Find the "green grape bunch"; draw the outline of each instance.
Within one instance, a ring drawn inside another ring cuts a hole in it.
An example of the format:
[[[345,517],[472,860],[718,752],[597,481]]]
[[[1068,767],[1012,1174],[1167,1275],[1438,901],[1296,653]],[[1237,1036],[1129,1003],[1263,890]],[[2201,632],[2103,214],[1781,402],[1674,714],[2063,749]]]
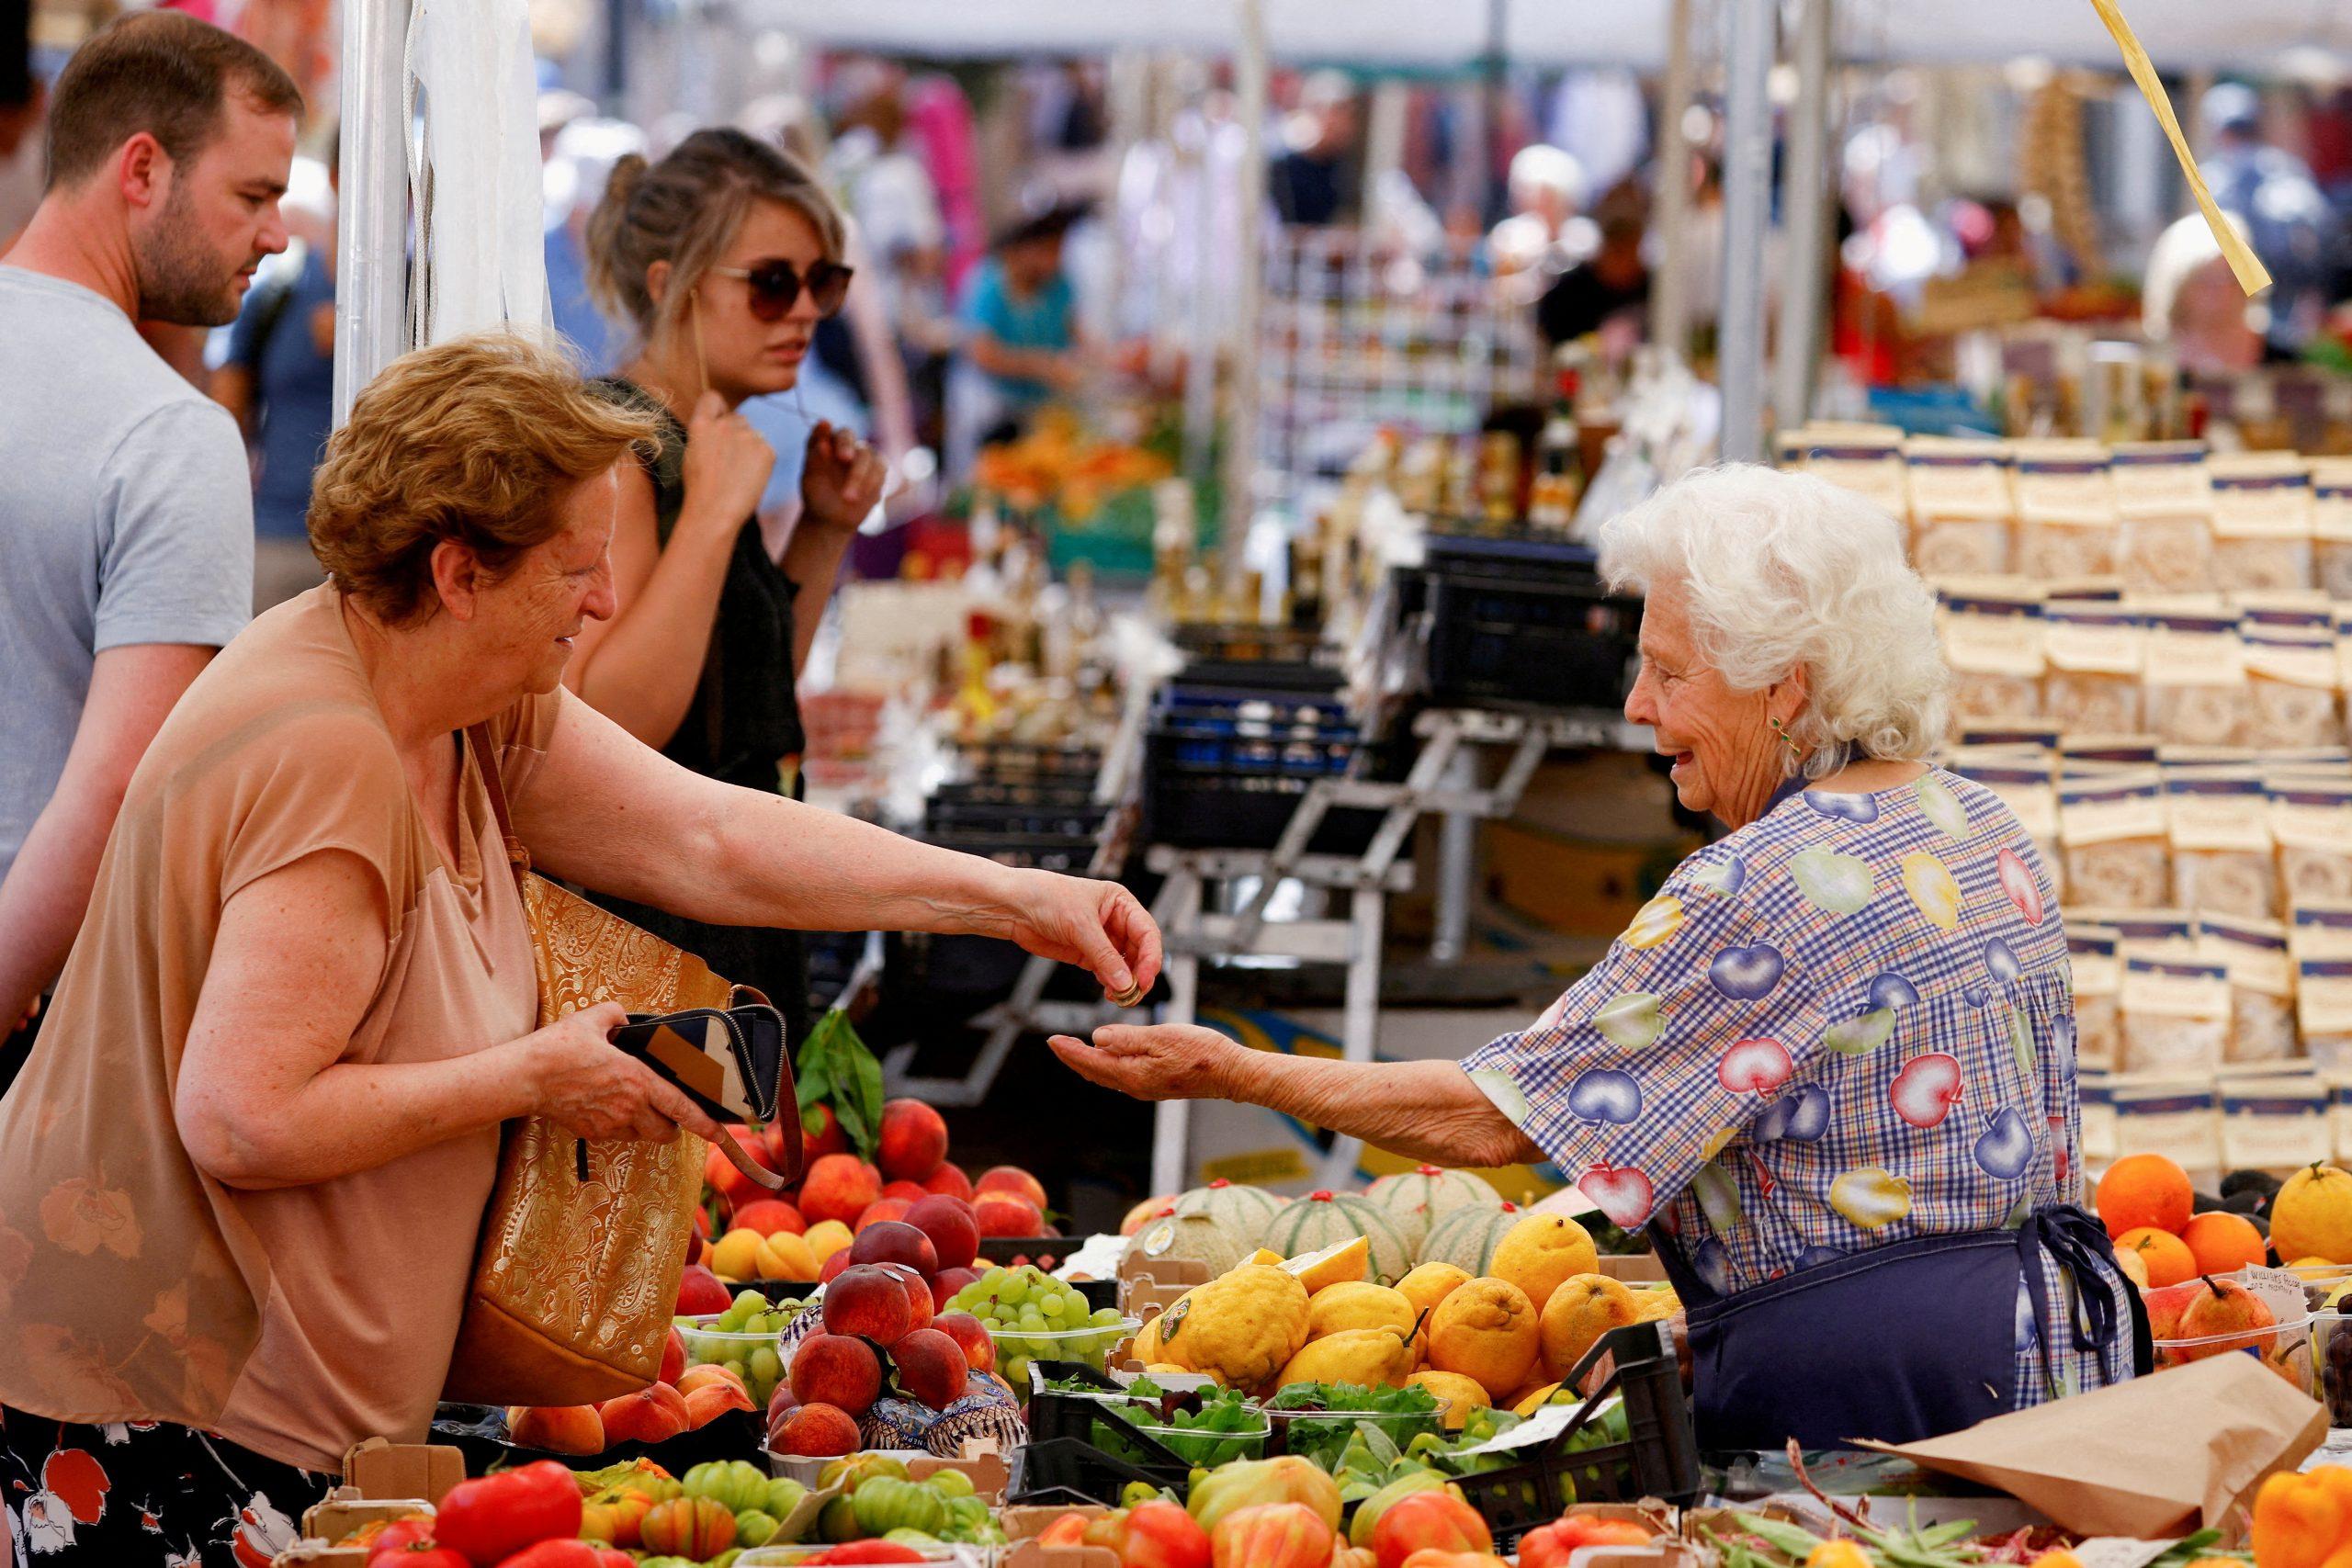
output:
[[[1102,1371],[1113,1348],[1132,1327],[1114,1308],[1091,1309],[1078,1288],[1030,1265],[993,1268],[951,1297],[945,1310],[971,1313],[988,1325],[996,1347],[998,1374],[1015,1390],[1026,1393],[1032,1359],[1078,1361]]]
[[[682,1319],[678,1325],[686,1346],[688,1363],[727,1365],[741,1377],[753,1400],[763,1409],[786,1374],[786,1363],[778,1344],[780,1335],[797,1317],[805,1303],[795,1302],[771,1303],[759,1290],[744,1289],[725,1312],[709,1320]]]

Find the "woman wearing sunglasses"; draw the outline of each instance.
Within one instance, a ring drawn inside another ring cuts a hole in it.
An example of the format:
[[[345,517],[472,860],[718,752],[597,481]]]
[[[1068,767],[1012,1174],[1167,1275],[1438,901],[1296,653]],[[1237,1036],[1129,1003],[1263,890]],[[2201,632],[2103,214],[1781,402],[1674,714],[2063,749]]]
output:
[[[842,214],[806,167],[779,150],[732,129],[697,130],[656,164],[632,155],[617,164],[586,231],[590,286],[604,308],[635,332],[639,351],[619,375],[596,385],[615,400],[658,415],[662,438],[642,466],[626,474],[610,555],[619,613],[582,631],[565,682],[639,739],[691,770],[741,786],[796,795],[803,736],[794,686],[850,538],[881,497],[885,465],[850,433],[820,421],[808,437],[797,517],[763,520],[756,512],[776,457],[738,409],[747,400],[795,388],[819,321],[842,308],[850,281]],[[796,1042],[808,1026],[805,951],[797,932],[696,924],[642,906],[607,899],[616,911],[705,958],[718,972],[766,991],[785,1012]]]

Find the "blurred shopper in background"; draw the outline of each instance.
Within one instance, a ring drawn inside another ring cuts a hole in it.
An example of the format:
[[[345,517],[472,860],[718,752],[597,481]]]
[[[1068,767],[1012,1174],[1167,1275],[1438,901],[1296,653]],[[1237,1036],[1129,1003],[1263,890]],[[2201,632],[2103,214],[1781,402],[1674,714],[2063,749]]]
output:
[[[976,271],[962,311],[966,333],[964,363],[952,371],[949,390],[949,471],[965,473],[978,446],[1010,435],[1048,401],[1074,394],[1085,378],[1084,344],[1076,316],[1074,290],[1063,266],[1063,243],[1077,213],[1068,207],[1057,207],[1015,224],[998,237],[992,256]]]
[[[1313,227],[1355,222],[1361,209],[1361,131],[1354,85],[1343,73],[1326,71],[1311,74],[1301,86],[1299,108],[1283,126],[1288,150],[1272,163],[1268,177],[1268,196],[1284,222]]]
[[[158,12],[130,17],[97,33],[73,57],[57,84],[48,126],[48,191],[28,227],[0,262],[0,335],[10,367],[0,390],[0,729],[9,739],[0,757],[0,1031],[18,1032],[0,1051],[0,1088],[21,1067],[40,992],[55,979],[85,911],[101,853],[133,770],[178,695],[247,619],[253,594],[253,504],[245,455],[233,420],[148,349],[133,323],[143,319],[198,332],[233,321],[257,266],[288,243],[277,209],[288,177],[302,101],[291,79],[252,46],[189,17]]]

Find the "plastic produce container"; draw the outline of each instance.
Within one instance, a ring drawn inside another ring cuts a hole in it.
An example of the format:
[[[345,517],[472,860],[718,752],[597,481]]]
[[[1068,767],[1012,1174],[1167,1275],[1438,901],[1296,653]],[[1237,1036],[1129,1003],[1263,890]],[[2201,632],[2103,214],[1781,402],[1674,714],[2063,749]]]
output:
[[[2339,1337],[2332,1325],[2323,1329],[2321,1318],[2333,1318],[2341,1325],[2343,1314],[2292,1315],[2267,1328],[2194,1338],[2156,1339],[2154,1344],[2155,1365],[2159,1371],[2217,1355],[2236,1353],[2253,1356],[2291,1385],[2312,1398],[2321,1395],[2318,1373],[2323,1339],[2332,1342]],[[2352,1347],[2335,1352],[2340,1359],[2352,1357]],[[2339,1365],[2352,1369],[2352,1359],[2338,1361]]]

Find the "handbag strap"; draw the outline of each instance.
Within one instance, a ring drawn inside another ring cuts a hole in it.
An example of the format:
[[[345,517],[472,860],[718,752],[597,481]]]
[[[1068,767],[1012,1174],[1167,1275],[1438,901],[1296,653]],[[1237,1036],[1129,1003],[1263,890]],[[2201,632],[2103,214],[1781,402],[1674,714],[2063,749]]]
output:
[[[487,724],[476,724],[464,730],[469,750],[473,756],[483,782],[514,873],[519,885],[530,870],[530,854],[514,831],[496,754]]]

